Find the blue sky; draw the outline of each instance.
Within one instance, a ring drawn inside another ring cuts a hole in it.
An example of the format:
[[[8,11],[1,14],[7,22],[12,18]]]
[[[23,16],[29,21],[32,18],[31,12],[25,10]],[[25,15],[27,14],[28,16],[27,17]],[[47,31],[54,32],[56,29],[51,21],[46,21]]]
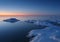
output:
[[[0,0],[0,11],[4,11],[17,12],[29,13],[34,14],[38,14],[41,15],[39,14],[48,15],[57,15],[58,14],[59,16],[60,12],[60,1],[58,0]]]

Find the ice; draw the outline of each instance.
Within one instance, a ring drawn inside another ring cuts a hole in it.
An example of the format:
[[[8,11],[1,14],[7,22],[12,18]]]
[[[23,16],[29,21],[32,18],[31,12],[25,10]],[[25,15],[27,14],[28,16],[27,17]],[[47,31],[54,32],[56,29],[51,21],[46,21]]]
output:
[[[51,22],[48,20],[28,20],[24,22],[35,24],[33,25],[42,26],[52,26],[52,24],[48,22]]]
[[[60,28],[58,27],[48,27],[44,29],[39,29],[30,31],[28,37],[30,37],[35,36],[32,38],[29,39],[33,39],[29,41],[32,42],[60,42]]]
[[[40,25],[47,26],[51,26],[51,24],[50,23],[45,21],[45,20],[41,21],[37,21],[33,24]]]
[[[31,38],[30,39],[30,42],[60,42],[60,24],[58,19],[56,20],[48,20],[40,21],[40,20],[33,23],[36,25],[41,25],[45,26],[43,25],[47,26],[49,26],[43,29],[39,29],[33,30],[30,31],[27,37]]]
[[[30,23],[34,23],[38,20],[27,20],[24,22]]]

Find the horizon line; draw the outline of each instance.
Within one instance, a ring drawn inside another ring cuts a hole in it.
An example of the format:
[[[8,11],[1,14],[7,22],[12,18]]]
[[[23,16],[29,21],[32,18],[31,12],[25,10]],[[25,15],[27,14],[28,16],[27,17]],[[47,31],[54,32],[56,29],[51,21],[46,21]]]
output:
[[[52,15],[0,15],[1,16],[54,16]],[[56,16],[58,16],[57,14]],[[60,16],[60,15],[59,14],[59,16]]]

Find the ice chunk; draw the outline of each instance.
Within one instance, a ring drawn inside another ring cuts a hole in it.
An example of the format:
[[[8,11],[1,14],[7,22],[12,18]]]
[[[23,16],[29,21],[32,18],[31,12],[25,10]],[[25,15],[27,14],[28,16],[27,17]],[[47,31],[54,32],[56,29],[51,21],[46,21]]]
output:
[[[38,20],[28,20],[24,22],[30,23],[34,23]]]
[[[32,39],[30,38],[31,39],[30,42],[60,42],[60,28],[58,27],[48,27],[44,29],[41,29],[33,30],[30,32],[29,33],[28,37],[34,36]]]
[[[45,21],[45,20],[41,21],[37,21],[33,24],[40,25],[47,26],[51,26],[51,24],[50,23]]]
[[[54,21],[48,20],[47,22],[51,24],[56,26],[60,26],[60,22],[58,21]]]

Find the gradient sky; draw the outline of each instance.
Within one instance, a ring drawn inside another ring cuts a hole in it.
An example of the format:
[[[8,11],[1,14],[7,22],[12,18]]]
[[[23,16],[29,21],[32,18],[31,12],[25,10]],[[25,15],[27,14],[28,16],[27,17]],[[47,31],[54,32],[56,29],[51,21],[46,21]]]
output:
[[[0,0],[0,15],[8,14],[6,15],[11,14],[18,14],[23,15],[21,14],[25,15],[27,14],[30,15],[57,15],[58,14],[59,16],[60,12],[60,1],[58,0]]]

